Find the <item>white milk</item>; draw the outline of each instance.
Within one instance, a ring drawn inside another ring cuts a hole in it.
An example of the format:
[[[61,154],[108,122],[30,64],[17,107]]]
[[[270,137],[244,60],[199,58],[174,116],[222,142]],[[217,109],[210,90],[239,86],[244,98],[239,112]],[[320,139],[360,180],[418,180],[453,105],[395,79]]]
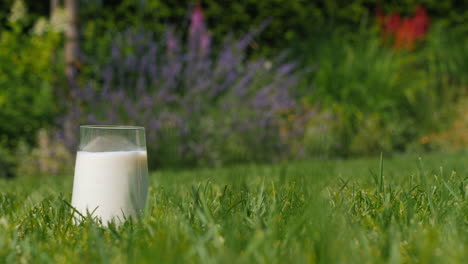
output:
[[[92,152],[78,151],[76,159],[74,182],[73,187],[72,204],[79,212],[85,216],[94,211],[92,215],[100,218],[104,225],[113,218],[118,222],[122,222],[124,218],[134,217],[143,210],[145,205],[148,187],[148,180],[147,157],[146,151],[126,151],[104,152]]]

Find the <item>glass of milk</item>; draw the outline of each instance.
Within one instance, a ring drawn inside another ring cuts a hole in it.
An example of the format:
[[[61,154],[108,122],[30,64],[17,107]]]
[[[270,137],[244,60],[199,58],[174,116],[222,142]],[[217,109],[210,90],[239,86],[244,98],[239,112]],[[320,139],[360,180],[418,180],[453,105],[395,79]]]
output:
[[[81,214],[75,213],[75,219],[79,222],[83,216],[91,215],[91,217],[100,219],[104,225],[113,220],[118,223],[122,223],[126,219],[137,216],[143,211],[146,201],[148,186],[148,175],[145,131],[143,127],[131,126],[101,126],[85,125],[80,127],[80,142],[76,158],[72,199],[72,206]]]

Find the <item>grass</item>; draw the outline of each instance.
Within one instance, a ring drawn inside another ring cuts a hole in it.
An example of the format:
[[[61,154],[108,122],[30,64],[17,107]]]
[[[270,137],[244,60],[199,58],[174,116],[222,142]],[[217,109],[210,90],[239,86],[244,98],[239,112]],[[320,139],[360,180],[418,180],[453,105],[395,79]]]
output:
[[[258,263],[464,263],[468,257],[468,175],[466,153],[453,154],[435,154],[424,156],[421,161],[415,156],[401,156],[381,161],[379,158],[354,160],[314,161],[278,164],[273,166],[249,165],[228,168],[179,171],[160,171],[152,174],[149,199],[145,213],[141,219],[119,226],[101,227],[88,219],[77,226],[72,224],[70,209],[65,201],[70,201],[72,177],[19,178],[12,180],[0,180],[0,263]]]

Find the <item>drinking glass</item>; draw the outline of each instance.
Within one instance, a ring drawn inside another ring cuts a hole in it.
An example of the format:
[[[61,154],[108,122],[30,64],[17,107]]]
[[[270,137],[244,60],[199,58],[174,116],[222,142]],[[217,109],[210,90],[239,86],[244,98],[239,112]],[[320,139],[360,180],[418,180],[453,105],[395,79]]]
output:
[[[91,217],[100,219],[103,225],[107,225],[111,220],[120,223],[131,217],[136,217],[143,211],[146,201],[148,186],[148,175],[145,133],[144,127],[132,126],[108,126],[82,125],[80,129],[80,142],[76,157],[72,199],[72,205],[75,209],[75,219],[79,222],[83,216],[91,215]]]

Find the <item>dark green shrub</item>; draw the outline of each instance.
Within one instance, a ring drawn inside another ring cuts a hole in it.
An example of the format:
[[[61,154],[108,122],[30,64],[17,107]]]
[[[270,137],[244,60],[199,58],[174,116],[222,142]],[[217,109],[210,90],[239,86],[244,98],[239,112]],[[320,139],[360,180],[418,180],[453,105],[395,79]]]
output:
[[[109,29],[122,30],[130,26],[136,26],[157,32],[162,32],[166,24],[182,24],[187,23],[188,19],[187,11],[196,4],[201,4],[207,17],[209,27],[215,39],[222,40],[226,34],[242,35],[247,32],[252,25],[257,25],[270,18],[270,25],[251,46],[255,53],[267,53],[271,54],[289,46],[297,38],[304,39],[310,29],[331,22],[335,25],[350,25],[350,31],[356,31],[362,23],[367,24],[374,24],[375,10],[379,8],[387,13],[398,12],[404,15],[413,12],[417,5],[425,6],[432,20],[443,20],[451,24],[464,25],[468,18],[468,2],[425,0],[384,1],[376,0],[317,0],[313,1],[299,0],[262,0],[226,1],[206,0],[202,1],[190,0],[150,0],[138,1],[134,0],[112,1],[100,1],[83,0],[82,11],[82,21],[93,24],[96,29],[104,31]]]
[[[38,129],[52,124],[55,109],[53,97],[53,83],[59,80],[57,68],[60,66],[53,61],[60,38],[57,33],[41,31],[38,27],[25,33],[25,25],[27,17],[26,9],[17,5],[10,16],[8,28],[0,28],[0,141],[5,149],[15,149],[20,140],[33,145]],[[12,162],[6,161],[3,166],[9,166]]]
[[[10,149],[4,146],[4,145],[1,141],[0,144],[0,178],[10,178],[14,176],[15,175],[15,171],[14,170],[17,163],[17,161],[14,155]]]
[[[128,27],[142,27],[150,31],[163,32],[165,25],[170,24],[180,25],[188,22],[188,11],[194,4],[201,4],[207,16],[209,26],[215,39],[222,40],[226,34],[233,33],[237,35],[245,34],[251,27],[271,18],[271,24],[257,41],[251,45],[258,52],[273,53],[288,46],[297,37],[301,37],[312,27],[331,21],[336,25],[352,25],[353,32],[363,22],[373,23],[374,15],[377,7],[388,13],[397,12],[404,14],[412,13],[417,5],[426,7],[432,20],[443,20],[450,24],[467,25],[468,13],[468,1],[408,0],[392,0],[388,1],[376,0],[316,0],[312,1],[302,0],[254,0],[232,1],[202,0],[108,0],[104,1],[88,0],[80,0],[80,17],[84,29],[88,28],[88,23],[93,24],[94,29],[101,33],[108,30],[121,31]],[[31,11],[31,20],[48,15],[50,0],[25,0]],[[0,26],[6,24],[7,11],[14,0],[2,0],[0,4]]]
[[[23,138],[29,141],[35,137],[35,131],[46,124],[50,124],[54,108],[53,97],[53,84],[60,80],[59,76],[61,72],[59,58],[54,58],[57,54],[56,50],[60,42],[60,36],[53,32],[32,32],[24,33],[20,17],[18,21],[11,21],[10,29],[0,30],[0,131],[9,144],[19,138]]]

